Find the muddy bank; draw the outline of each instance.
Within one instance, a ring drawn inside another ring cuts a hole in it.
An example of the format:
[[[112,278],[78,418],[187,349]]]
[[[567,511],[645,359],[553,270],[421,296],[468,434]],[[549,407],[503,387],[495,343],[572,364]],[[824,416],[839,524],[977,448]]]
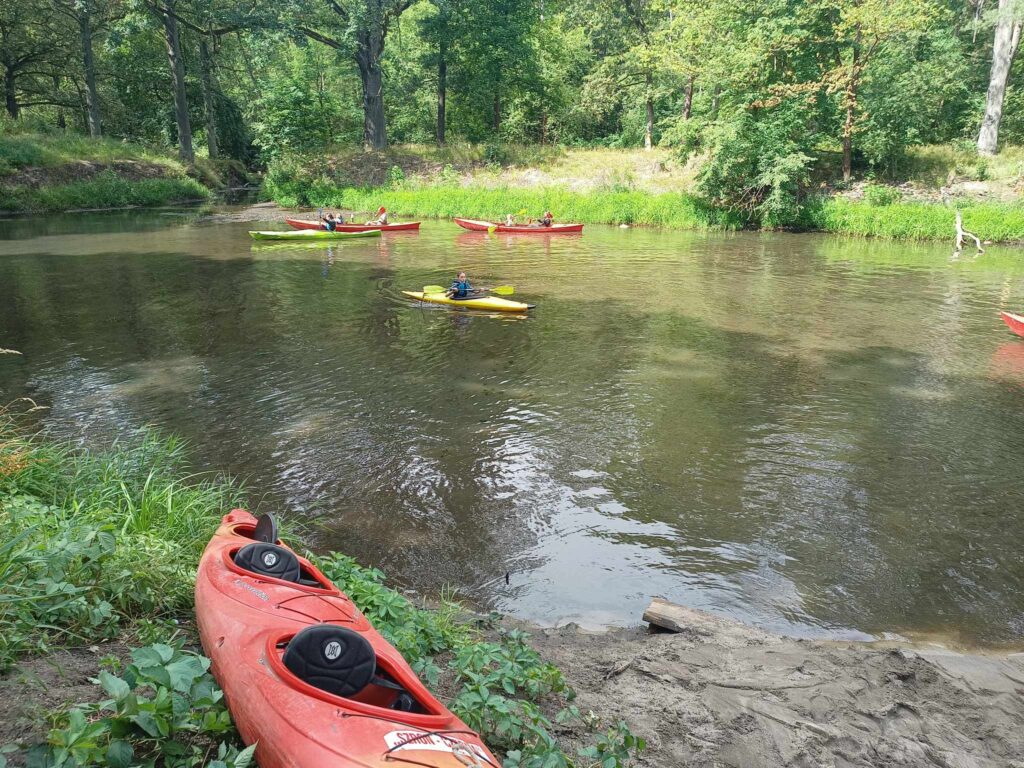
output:
[[[577,692],[580,712],[594,711],[608,723],[622,717],[650,745],[637,764],[662,768],[763,767],[894,768],[1022,768],[1024,758],[1024,653],[984,655],[933,648],[881,647],[868,644],[806,641],[780,637],[698,611],[689,611],[688,630],[682,634],[649,634],[645,629],[588,635],[573,627],[534,631],[535,646],[546,658],[560,667]]]

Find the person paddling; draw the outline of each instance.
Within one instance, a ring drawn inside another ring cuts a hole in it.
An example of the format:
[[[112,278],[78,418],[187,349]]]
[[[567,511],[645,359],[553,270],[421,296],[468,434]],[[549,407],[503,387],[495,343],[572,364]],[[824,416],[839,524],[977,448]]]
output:
[[[456,279],[451,286],[446,292],[447,298],[460,299],[466,298],[474,292],[465,272],[461,270],[458,274]]]
[[[325,230],[332,232],[336,231],[337,226],[340,222],[338,218],[335,218],[334,213],[327,213],[325,217],[322,217],[322,224]]]
[[[388,225],[388,217],[387,212],[385,207],[381,206],[377,212],[377,219],[373,221],[367,222],[367,224],[376,225]]]

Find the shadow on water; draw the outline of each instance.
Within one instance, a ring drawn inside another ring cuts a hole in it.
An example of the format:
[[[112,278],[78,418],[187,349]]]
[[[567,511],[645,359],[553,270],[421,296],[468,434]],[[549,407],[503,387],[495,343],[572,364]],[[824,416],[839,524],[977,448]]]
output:
[[[31,396],[50,406],[45,425],[54,432],[97,443],[147,423],[179,432],[192,441],[197,466],[221,468],[245,479],[262,506],[313,522],[317,545],[345,550],[426,592],[452,586],[481,603],[547,623],[573,619],[587,625],[634,623],[652,593],[796,634],[857,637],[890,631],[957,635],[968,642],[1003,643],[1024,635],[1024,569],[1015,545],[1024,533],[1016,471],[1024,454],[1024,355],[999,322],[997,309],[1024,303],[1017,252],[999,248],[969,263],[950,262],[947,248],[787,235],[676,233],[591,227],[582,238],[461,235],[451,224],[427,222],[418,236],[317,245],[252,246],[244,225],[132,217],[84,217],[78,230],[31,233],[32,221],[0,225],[0,338],[25,356],[0,361],[0,391]],[[462,267],[480,284],[510,283],[538,308],[526,318],[449,311],[408,302],[399,292],[446,280]]]

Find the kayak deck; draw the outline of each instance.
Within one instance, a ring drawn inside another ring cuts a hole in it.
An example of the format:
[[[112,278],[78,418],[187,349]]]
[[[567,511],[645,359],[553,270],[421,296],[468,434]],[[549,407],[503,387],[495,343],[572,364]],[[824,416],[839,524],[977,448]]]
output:
[[[353,232],[332,232],[321,230],[290,230],[286,231],[249,231],[250,236],[255,240],[268,240],[273,241],[288,240],[305,241],[324,240],[328,241],[364,237],[379,237],[381,234],[380,230],[369,230]]]
[[[1000,313],[1003,320],[1013,333],[1024,338],[1024,316],[1005,311]]]
[[[461,300],[448,298],[444,293],[434,294],[425,294],[421,291],[402,291],[405,295],[422,302],[459,307],[478,310],[510,312],[525,312],[535,307],[535,305],[512,301],[494,296],[486,296]]]
[[[553,224],[549,227],[533,226],[509,226],[491,222],[461,218],[455,217],[454,222],[466,230],[484,232],[493,230],[500,233],[523,234],[565,234],[582,232],[584,224]]]

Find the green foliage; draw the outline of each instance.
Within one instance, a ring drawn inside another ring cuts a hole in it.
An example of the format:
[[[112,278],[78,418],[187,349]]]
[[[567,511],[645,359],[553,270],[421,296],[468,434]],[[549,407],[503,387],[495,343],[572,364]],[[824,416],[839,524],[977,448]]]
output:
[[[888,206],[900,201],[901,195],[899,190],[891,186],[875,184],[869,184],[864,189],[864,199],[866,203],[872,206]]]
[[[156,644],[132,650],[132,662],[119,675],[104,669],[93,682],[102,688],[107,697],[95,705],[77,706],[61,716],[49,733],[47,746],[30,751],[28,765],[32,768],[76,768],[90,766],[125,768],[132,766],[161,766],[165,768],[191,768],[196,765],[217,768],[249,768],[256,745],[239,750],[232,739],[233,727],[220,690],[208,671],[210,662],[204,657],[184,651],[179,643],[174,645]]]
[[[135,206],[155,206],[171,203],[209,199],[211,191],[192,178],[176,178],[129,180],[108,169],[91,180],[37,187],[17,186],[4,189],[3,208],[9,211],[28,213],[52,212],[81,209],[116,208]]]
[[[105,454],[78,453],[46,442],[15,437],[7,424],[0,424],[0,524],[6,532],[0,557],[0,669],[10,665],[21,653],[58,646],[87,644],[116,636],[137,618],[170,619],[191,608],[193,575],[198,557],[223,509],[236,500],[233,487],[217,481],[183,481],[180,476],[180,445],[148,435]]]
[[[803,209],[796,223],[797,227],[845,235],[883,237],[898,239],[950,239],[954,233],[954,208],[942,205],[925,203],[896,202],[883,206],[873,205],[841,198],[812,198]],[[983,239],[997,242],[1024,241],[1024,205],[990,202],[974,203],[966,202],[961,205],[965,227]]]

